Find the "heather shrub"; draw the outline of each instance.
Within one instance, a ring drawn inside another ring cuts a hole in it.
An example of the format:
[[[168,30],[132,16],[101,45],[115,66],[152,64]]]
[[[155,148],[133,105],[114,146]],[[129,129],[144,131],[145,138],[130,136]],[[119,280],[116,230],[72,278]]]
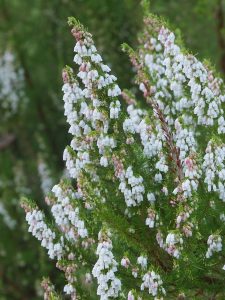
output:
[[[61,294],[47,278],[43,282],[46,299],[57,299],[66,294],[72,299],[189,299],[222,299],[225,294],[223,283],[225,266],[224,255],[224,213],[225,191],[224,187],[225,157],[224,134],[225,130],[224,111],[224,83],[207,62],[200,61],[186,50],[179,38],[170,30],[165,22],[153,15],[148,14],[144,20],[143,30],[139,37],[139,47],[134,50],[124,43],[123,49],[129,56],[134,70],[136,87],[121,91],[116,78],[97,51],[91,34],[74,17],[68,20],[75,43],[74,52],[75,67],[66,66],[62,73],[64,83],[63,88],[64,113],[69,125],[69,132],[72,136],[70,144],[64,151],[63,156],[68,173],[52,190],[46,197],[46,202],[50,209],[51,215],[45,213],[31,199],[23,198],[21,204],[25,211],[30,231],[47,251],[50,258],[56,260],[56,267],[65,273],[66,283]]]

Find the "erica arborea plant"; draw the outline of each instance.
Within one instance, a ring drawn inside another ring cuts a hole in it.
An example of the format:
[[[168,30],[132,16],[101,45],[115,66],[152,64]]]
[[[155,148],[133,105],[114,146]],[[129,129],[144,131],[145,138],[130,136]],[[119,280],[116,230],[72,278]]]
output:
[[[68,22],[72,29],[72,34],[75,40],[74,55],[75,68],[65,67],[63,71],[63,90],[64,110],[72,137],[70,145],[66,147],[63,155],[70,178],[62,181],[53,187],[52,192],[45,198],[52,214],[51,221],[31,200],[23,199],[21,204],[25,209],[30,231],[48,251],[50,257],[57,260],[56,266],[64,272],[67,282],[63,291],[73,299],[172,299],[222,299],[225,294],[224,286],[225,266],[224,252],[225,192],[225,152],[224,135],[225,131],[224,110],[225,91],[223,82],[207,64],[199,62],[196,57],[188,53],[163,21],[149,13],[145,18],[143,31],[140,35],[140,46],[135,50],[124,44],[123,49],[127,51],[136,72],[135,80],[140,91],[135,88],[131,91],[125,90],[121,92],[117,80],[96,49],[91,35],[75,18],[69,18]],[[49,282],[44,294],[59,297]]]

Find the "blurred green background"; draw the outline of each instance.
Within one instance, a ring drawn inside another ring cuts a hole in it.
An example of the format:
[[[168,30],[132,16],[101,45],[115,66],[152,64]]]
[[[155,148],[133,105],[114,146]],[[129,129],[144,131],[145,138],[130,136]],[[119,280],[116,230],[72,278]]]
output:
[[[7,299],[42,299],[40,284],[41,276],[50,276],[54,282],[63,283],[63,276],[55,270],[54,263],[49,263],[45,251],[41,249],[38,242],[28,233],[23,211],[19,206],[19,199],[21,195],[27,195],[44,207],[44,194],[41,188],[41,179],[37,169],[41,158],[47,165],[53,183],[57,181],[63,173],[64,167],[62,159],[62,152],[68,141],[67,127],[63,112],[61,70],[65,64],[72,65],[74,41],[67,26],[67,16],[76,16],[89,30],[93,35],[99,51],[118,79],[122,88],[128,88],[132,86],[132,78],[133,72],[128,58],[121,50],[120,44],[125,42],[135,47],[137,40],[137,35],[142,26],[142,11],[139,0],[32,0],[0,0],[0,54],[10,51],[15,57],[15,67],[23,68],[24,74],[24,86],[18,111],[10,117],[5,117],[5,111],[1,106],[1,101],[5,100],[0,98],[1,119],[0,126],[0,300]],[[151,11],[161,15],[168,19],[174,28],[180,31],[186,46],[201,59],[205,58],[210,60],[223,75],[225,71],[225,31],[224,24],[225,4],[223,0],[151,0]]]

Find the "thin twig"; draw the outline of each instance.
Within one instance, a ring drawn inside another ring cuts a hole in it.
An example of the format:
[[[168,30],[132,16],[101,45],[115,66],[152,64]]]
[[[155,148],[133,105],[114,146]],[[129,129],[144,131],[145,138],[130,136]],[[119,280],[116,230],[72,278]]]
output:
[[[11,133],[7,134],[3,135],[5,136],[0,137],[0,150],[3,150],[9,146],[14,142],[15,138],[16,138],[14,134],[10,134]]]

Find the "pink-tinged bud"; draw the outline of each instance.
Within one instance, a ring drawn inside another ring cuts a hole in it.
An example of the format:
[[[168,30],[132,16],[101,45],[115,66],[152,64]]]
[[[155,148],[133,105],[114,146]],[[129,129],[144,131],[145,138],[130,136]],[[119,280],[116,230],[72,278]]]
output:
[[[176,224],[177,222],[177,226],[179,226],[182,220],[182,217],[180,215],[177,217]]]
[[[212,73],[211,70],[208,74],[208,79],[209,81],[213,81],[214,78]]]
[[[121,265],[126,268],[128,268],[130,264],[130,260],[126,257],[124,257],[121,261]]]
[[[128,297],[127,300],[134,300],[135,299],[131,291],[128,293]]]
[[[134,138],[132,137],[126,139],[126,144],[133,144],[134,142]]]
[[[171,206],[175,206],[176,205],[176,201],[174,200],[170,200],[170,204]]]
[[[183,227],[183,232],[186,237],[188,237],[192,236],[192,230],[190,226],[187,225]]]
[[[148,90],[144,91],[144,97],[148,97],[148,92],[146,91]]]
[[[62,72],[62,78],[64,83],[68,83],[69,81],[69,77],[68,72],[64,69]]]
[[[136,103],[135,99],[134,99],[130,97],[129,96],[126,92],[123,91],[121,94],[122,98],[126,101],[127,104],[132,105],[130,104],[135,104]]]
[[[91,206],[89,202],[85,202],[85,208],[87,209],[91,209]]]
[[[113,159],[114,168],[115,172],[115,176],[118,178],[124,173],[124,169],[122,161],[120,159],[114,155],[113,155],[112,159]]]
[[[87,71],[87,65],[84,63],[83,62],[79,68],[79,72],[80,71],[84,72]]]
[[[79,41],[82,39],[83,33],[82,31],[78,30],[75,28],[74,27],[71,31],[72,34],[78,42]]]
[[[192,170],[193,168],[193,162],[190,158],[186,158],[185,160],[185,164],[189,170]]]
[[[74,253],[70,252],[72,253],[69,253],[68,258],[70,260],[74,260],[75,258],[75,257]]]

